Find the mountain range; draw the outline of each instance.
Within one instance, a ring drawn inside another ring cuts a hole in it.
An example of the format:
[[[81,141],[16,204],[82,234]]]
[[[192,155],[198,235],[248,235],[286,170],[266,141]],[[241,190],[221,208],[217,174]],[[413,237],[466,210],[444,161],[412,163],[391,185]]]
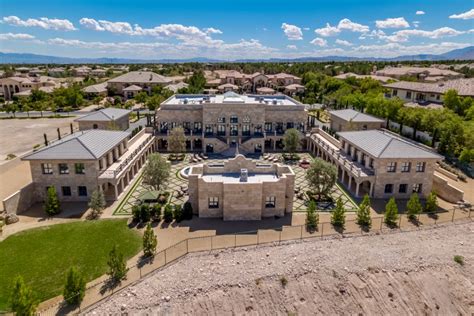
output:
[[[77,58],[53,56],[41,55],[26,53],[6,53],[0,52],[0,64],[134,64],[157,63],[211,63],[234,62],[326,62],[335,61],[339,62],[354,61],[429,61],[452,60],[474,60],[474,46],[470,46],[465,48],[453,50],[440,55],[428,54],[406,55],[390,58],[386,58],[366,57],[362,58],[358,57],[338,56],[313,57],[291,58],[248,59],[227,60],[211,59],[203,57],[199,57],[186,59],[152,59],[148,60],[144,59],[116,58]]]

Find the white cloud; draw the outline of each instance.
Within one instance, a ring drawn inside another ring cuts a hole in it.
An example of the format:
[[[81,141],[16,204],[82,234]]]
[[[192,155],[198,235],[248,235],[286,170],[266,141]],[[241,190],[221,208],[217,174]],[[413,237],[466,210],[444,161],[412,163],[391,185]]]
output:
[[[406,28],[410,26],[408,22],[402,17],[397,17],[399,18],[388,18],[384,20],[377,20],[376,23],[377,28],[385,29],[386,28]]]
[[[0,34],[0,40],[30,40],[36,38],[32,35],[23,33],[2,33],[4,34]]]
[[[397,43],[388,43],[380,45],[363,45],[353,48],[349,55],[361,57],[394,57],[403,55],[426,54],[441,54],[454,49],[462,48],[472,45],[468,43],[441,42],[441,43],[426,44],[420,45],[407,45],[407,46]]]
[[[303,30],[308,31],[311,29],[308,27],[304,27]]]
[[[314,39],[313,39],[310,43],[317,46],[323,47],[327,46],[327,41],[324,39],[320,38],[316,38]]]
[[[416,15],[424,15],[425,13],[425,12],[421,10],[417,10],[419,11],[416,11]]]
[[[286,47],[288,48],[286,49],[295,50],[297,49],[297,46],[295,45],[287,45]]]
[[[450,15],[449,18],[454,19],[461,19],[465,20],[470,19],[474,19],[474,9],[472,9],[463,13]]]
[[[339,21],[338,28],[340,30],[349,30],[349,31],[362,33],[369,32],[369,30],[370,30],[368,26],[353,22],[350,20],[346,18]]]
[[[346,46],[352,46],[353,44],[345,40],[336,39],[335,43],[339,45]]]
[[[301,29],[302,28],[297,27],[297,26],[285,23],[284,22],[281,26],[281,28],[284,32],[288,39],[289,40],[301,40],[303,39],[303,35]]]
[[[466,33],[463,31],[459,31],[449,27],[441,27],[443,28],[439,28],[432,31],[428,31],[415,29],[409,30],[403,30],[395,32],[394,35],[401,37],[408,38],[412,36],[426,37],[427,38],[435,39],[460,35]]]
[[[103,20],[97,20],[90,18],[81,18],[79,22],[85,27],[97,31],[107,31],[112,33],[125,34],[134,35],[135,31],[131,24],[127,22],[114,22]]]
[[[223,34],[223,32],[221,30],[210,27],[211,28],[205,28],[204,31],[205,33],[210,34]]]
[[[334,36],[340,33],[340,30],[336,27],[332,26],[328,23],[326,23],[326,27],[320,28],[315,30],[314,32],[324,37]]]
[[[422,22],[419,21],[413,21],[412,23],[415,28],[418,28],[420,23]]]
[[[30,18],[26,20],[23,20],[16,16],[8,16],[2,18],[2,22],[11,25],[15,26],[30,27],[39,27],[45,29],[59,30],[66,31],[72,31],[77,29],[74,26],[69,20],[65,19],[51,19],[44,17],[38,19]]]

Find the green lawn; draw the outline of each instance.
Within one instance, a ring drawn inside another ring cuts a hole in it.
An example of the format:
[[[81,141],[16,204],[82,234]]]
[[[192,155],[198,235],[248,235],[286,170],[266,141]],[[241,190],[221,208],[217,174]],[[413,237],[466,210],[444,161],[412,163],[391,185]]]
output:
[[[141,248],[141,237],[137,232],[128,228],[125,220],[100,220],[98,221],[86,221],[55,225],[31,230],[12,235],[0,243],[0,310],[7,310],[11,284],[15,276],[19,275],[23,276],[25,282],[31,286],[41,301],[51,298],[62,293],[62,289],[66,273],[70,266],[75,265],[85,274],[87,282],[105,273],[107,269],[106,263],[109,252],[115,243],[127,259],[138,253]]]

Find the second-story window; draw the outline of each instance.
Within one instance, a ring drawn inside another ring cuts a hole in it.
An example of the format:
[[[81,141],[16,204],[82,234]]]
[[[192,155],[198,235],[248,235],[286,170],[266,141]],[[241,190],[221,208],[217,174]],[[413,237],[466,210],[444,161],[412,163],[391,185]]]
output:
[[[78,174],[85,174],[85,167],[83,163],[75,163],[75,173]]]
[[[218,197],[209,197],[208,204],[208,208],[218,208],[219,206],[219,201]]]
[[[392,172],[390,173],[396,172],[396,162],[391,162],[387,164],[387,172]]]
[[[194,122],[194,132],[198,132],[198,133],[202,131],[202,123],[200,122]]]
[[[424,162],[417,162],[416,165],[416,172],[423,172],[425,171],[425,167],[426,163]]]
[[[265,130],[265,132],[272,132],[272,123],[270,122],[265,122],[264,128]]]
[[[275,208],[276,202],[276,197],[274,196],[269,196],[265,198],[265,207],[268,208]]]
[[[48,163],[43,163],[42,165],[41,163],[42,169],[42,173],[45,174],[53,174],[53,168],[52,164]]]
[[[232,115],[231,117],[230,115],[230,123],[238,123],[238,117],[236,115]]]
[[[403,162],[401,165],[401,172],[407,173],[410,172],[411,164],[410,162]]]
[[[211,124],[207,124],[205,127],[205,133],[208,134],[212,134],[213,132],[213,128]]]
[[[217,120],[218,123],[225,123],[225,117],[219,117]]]
[[[250,128],[248,124],[244,124],[243,126],[242,124],[242,135],[247,136],[251,135],[250,134]]]
[[[69,174],[69,169],[68,164],[62,163],[61,163],[58,165],[59,169],[59,174]]]
[[[414,183],[412,192],[415,193],[422,193],[422,185],[420,182],[419,184],[415,184]]]

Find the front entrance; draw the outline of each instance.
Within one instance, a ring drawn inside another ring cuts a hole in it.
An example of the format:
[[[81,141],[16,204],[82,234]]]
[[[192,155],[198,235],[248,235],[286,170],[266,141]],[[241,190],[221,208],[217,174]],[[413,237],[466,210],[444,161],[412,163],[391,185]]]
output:
[[[213,153],[214,151],[214,146],[211,144],[207,144],[206,147],[206,153]]]

